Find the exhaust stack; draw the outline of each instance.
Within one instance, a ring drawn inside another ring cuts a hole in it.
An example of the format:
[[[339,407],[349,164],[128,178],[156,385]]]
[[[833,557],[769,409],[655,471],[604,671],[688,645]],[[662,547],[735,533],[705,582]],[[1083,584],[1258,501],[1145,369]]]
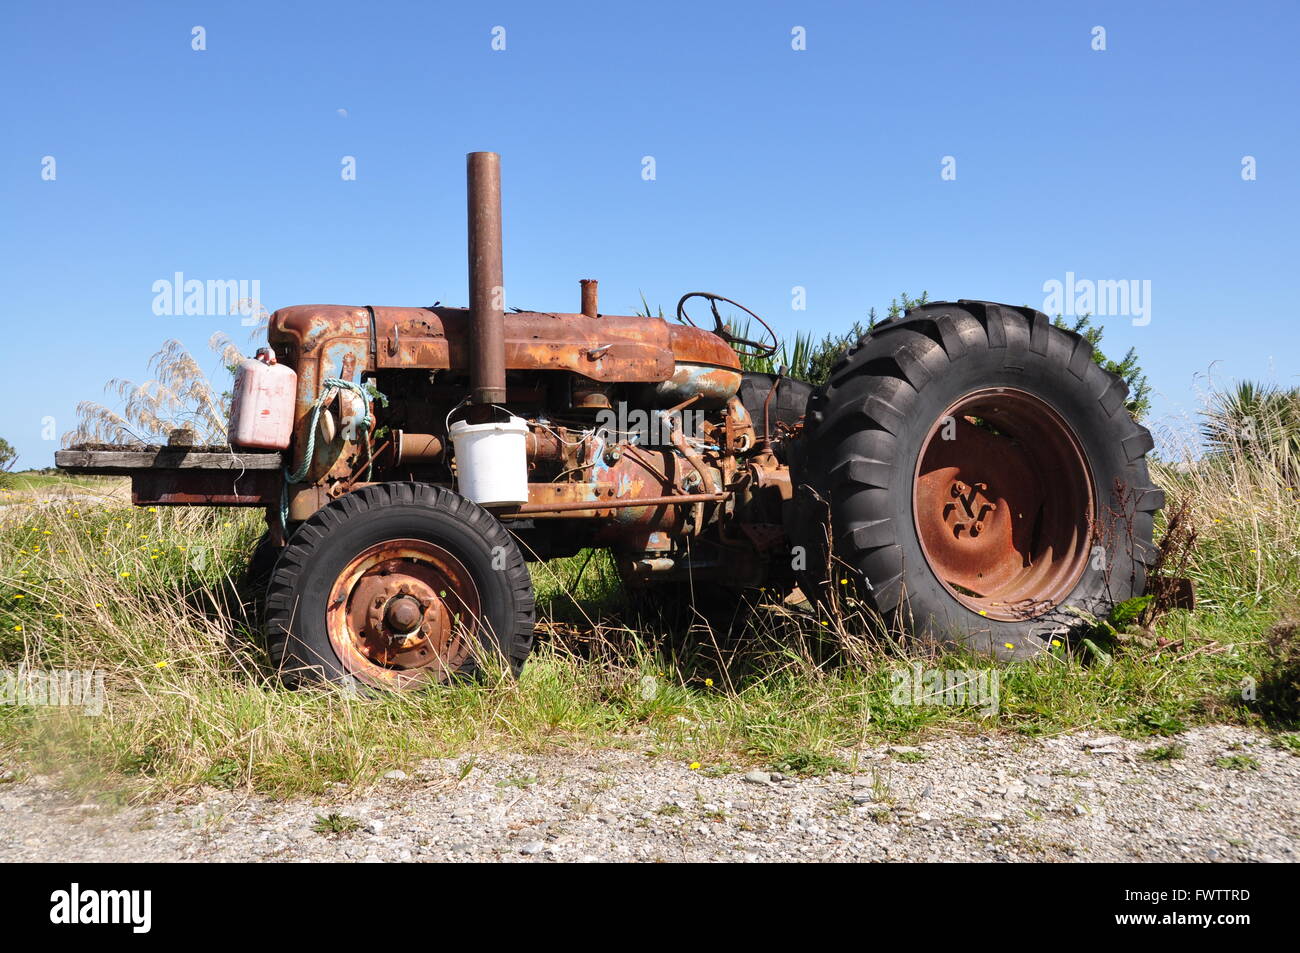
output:
[[[580,279],[581,293],[581,313],[588,317],[598,317],[598,282],[594,279]]]
[[[490,404],[504,404],[506,397],[504,291],[502,256],[502,229],[499,155],[492,152],[472,152],[467,155],[468,228],[468,250],[471,360],[470,365],[471,388],[470,401],[478,410],[471,410],[471,418],[491,419]]]

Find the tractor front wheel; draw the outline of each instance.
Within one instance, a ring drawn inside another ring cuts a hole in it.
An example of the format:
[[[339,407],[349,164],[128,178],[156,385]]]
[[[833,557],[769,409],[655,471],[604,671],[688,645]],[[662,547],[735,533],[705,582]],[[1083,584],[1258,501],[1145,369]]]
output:
[[[301,525],[279,557],[268,589],[266,615],[267,646],[273,664],[289,682],[328,682],[373,689],[416,690],[481,672],[489,656],[517,675],[533,645],[534,607],[530,576],[518,547],[499,521],[485,510],[446,488],[416,483],[391,483],[368,486],[328,504]]]

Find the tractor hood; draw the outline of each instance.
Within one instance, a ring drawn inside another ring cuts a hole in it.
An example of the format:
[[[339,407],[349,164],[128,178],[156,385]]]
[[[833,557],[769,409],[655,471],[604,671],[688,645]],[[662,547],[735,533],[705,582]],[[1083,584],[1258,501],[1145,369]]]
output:
[[[656,383],[672,378],[679,364],[739,373],[740,363],[734,351],[720,338],[710,332],[655,317],[519,312],[505,316],[505,361],[507,370],[549,370],[573,372],[599,382]],[[343,356],[350,353],[357,369],[468,369],[470,364],[470,313],[469,309],[323,305],[299,305],[278,310],[270,318],[268,338],[282,360],[301,371],[311,365],[321,378],[338,375],[344,368]]]

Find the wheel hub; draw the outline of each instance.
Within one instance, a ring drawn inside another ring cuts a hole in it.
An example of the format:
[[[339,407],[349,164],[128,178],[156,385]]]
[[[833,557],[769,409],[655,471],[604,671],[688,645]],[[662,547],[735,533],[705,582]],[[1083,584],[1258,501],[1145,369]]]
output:
[[[345,667],[362,682],[382,687],[413,688],[434,681],[445,681],[469,658],[479,613],[479,595],[466,567],[442,547],[418,539],[377,543],[351,559],[337,578],[331,592],[327,619],[330,639]]]
[[[395,633],[395,637],[404,637],[419,628],[423,619],[424,608],[419,601],[408,595],[402,595],[390,601],[386,607],[384,619],[387,626]]]
[[[964,606],[990,618],[1013,622],[1046,614],[1068,595],[1086,568],[1096,497],[1079,443],[1061,417],[1042,400],[1021,390],[999,388],[975,392],[955,402],[932,428],[919,455],[913,498],[915,524],[923,553],[936,577]]]
[[[985,517],[997,509],[996,503],[990,502],[985,495],[988,490],[988,484],[980,482],[972,487],[958,480],[953,482],[950,488],[950,494],[956,502],[946,502],[943,506],[943,515],[945,522],[952,527],[954,537],[960,539],[964,536],[968,539],[977,538],[983,530]]]

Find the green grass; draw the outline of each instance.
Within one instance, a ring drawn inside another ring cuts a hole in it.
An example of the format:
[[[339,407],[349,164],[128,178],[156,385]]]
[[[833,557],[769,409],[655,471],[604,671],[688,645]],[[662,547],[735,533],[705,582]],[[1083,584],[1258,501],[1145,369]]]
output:
[[[110,488],[122,482],[122,478],[87,475],[73,476],[57,472],[27,471],[6,473],[6,488],[19,491],[55,488],[96,489]]]
[[[311,828],[314,832],[327,835],[349,834],[359,829],[361,825],[359,821],[353,817],[332,812],[324,815],[317,815]]]
[[[37,471],[8,472],[0,470],[0,507],[29,502],[51,492],[64,495],[72,494],[105,495],[124,485],[126,481],[120,477],[82,476],[72,477],[62,474]]]
[[[923,752],[915,751],[902,751],[894,754],[894,758],[898,761],[905,763],[920,763],[926,761],[927,757]]]
[[[1216,758],[1215,765],[1220,768],[1239,771],[1259,770],[1260,764],[1255,758],[1238,754]]]
[[[808,748],[798,748],[777,757],[768,765],[774,772],[789,773],[805,776],[820,776],[836,771],[844,770],[847,766],[841,758],[824,752]]]
[[[1148,749],[1142,752],[1142,757],[1148,760],[1157,762],[1179,760],[1185,757],[1186,749],[1182,744],[1174,743]]]
[[[1173,491],[1195,499],[1200,537],[1187,571],[1197,583],[1201,603],[1195,612],[1174,611],[1157,623],[1151,647],[1125,642],[1105,666],[1069,650],[1002,669],[998,710],[894,704],[891,672],[914,659],[894,640],[863,636],[853,620],[839,629],[765,603],[763,592],[747,626],[730,632],[634,612],[608,556],[600,552],[533,566],[540,616],[550,623],[521,679],[490,675],[482,685],[458,685],[419,696],[360,697],[329,690],[286,691],[265,669],[239,575],[261,530],[260,513],[203,509],[154,511],[70,502],[33,509],[0,522],[0,668],[95,668],[106,672],[107,703],[98,718],[59,708],[0,705],[0,752],[6,765],[60,774],[65,784],[110,799],[149,799],[199,787],[260,791],[277,797],[324,790],[335,783],[364,788],[393,768],[409,769],[425,758],[461,757],[467,774],[476,754],[500,750],[531,752],[616,747],[717,775],[758,766],[796,775],[858,769],[863,745],[912,742],[967,731],[1043,736],[1079,728],[1160,739],[1211,721],[1296,729],[1284,706],[1263,710],[1242,686],[1286,684],[1266,643],[1300,587],[1300,509],[1285,489],[1246,473],[1169,473],[1159,477]],[[968,669],[989,663],[957,655],[921,655],[925,666]],[[1281,734],[1278,742],[1295,750],[1294,734]]]

